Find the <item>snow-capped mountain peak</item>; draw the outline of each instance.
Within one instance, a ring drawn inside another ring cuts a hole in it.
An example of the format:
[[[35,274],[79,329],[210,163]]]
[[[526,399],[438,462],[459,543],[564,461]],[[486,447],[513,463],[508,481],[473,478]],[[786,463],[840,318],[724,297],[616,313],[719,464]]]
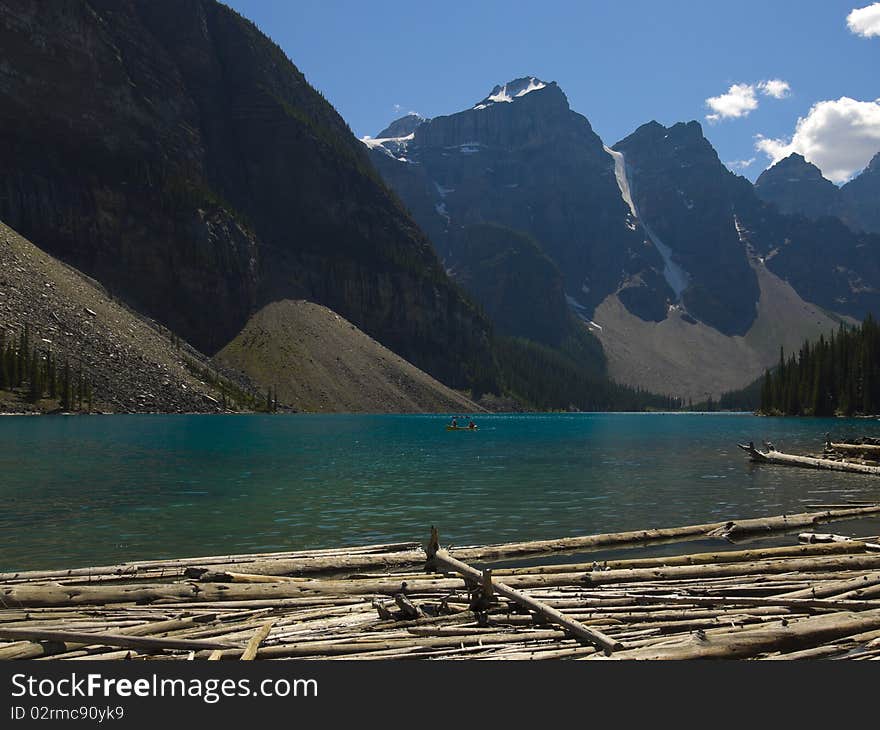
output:
[[[473,108],[476,109],[482,109],[496,103],[512,103],[515,99],[520,98],[532,92],[545,88],[549,84],[532,76],[517,79],[502,85],[495,86],[490,94]]]

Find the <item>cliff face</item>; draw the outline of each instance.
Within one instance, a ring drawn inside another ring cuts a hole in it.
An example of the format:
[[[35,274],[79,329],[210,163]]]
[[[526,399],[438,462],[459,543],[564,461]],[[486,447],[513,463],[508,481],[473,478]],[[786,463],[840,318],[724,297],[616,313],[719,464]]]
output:
[[[645,246],[618,187],[613,160],[585,117],[571,110],[566,96],[556,83],[527,77],[499,86],[472,108],[422,121],[414,127],[395,122],[376,139],[365,141],[381,174],[402,198],[431,239],[448,267],[455,271],[468,244],[462,232],[469,226],[493,222],[533,237],[562,273],[565,290],[587,313],[637,273],[662,263],[655,251]],[[382,138],[391,130],[407,131],[407,138]]]
[[[562,276],[555,264],[544,254],[535,240],[528,235],[492,224],[480,224],[466,227],[462,233],[453,275],[468,290],[489,316],[500,334],[525,338],[550,346],[559,346],[577,325],[573,321],[565,296]]]
[[[781,212],[798,214],[813,220],[828,216],[840,218],[853,232],[880,233],[880,153],[878,152],[861,173],[839,188],[823,177],[819,169],[798,154],[793,154],[775,164],[760,175],[755,184],[755,192],[766,202],[775,203]]]
[[[0,66],[0,217],[41,246],[100,280],[111,291],[211,353],[233,338],[252,313],[270,300],[305,297],[331,307],[399,354],[447,382],[462,386],[491,367],[486,323],[446,277],[427,240],[376,175],[363,148],[340,117],[271,41],[230,9],[211,0],[61,0],[47,5],[0,1],[0,46],[15,63]]]
[[[758,196],[767,203],[775,203],[782,213],[800,214],[813,219],[825,216],[840,216],[841,209],[840,190],[830,181],[824,178],[819,168],[809,162],[801,155],[794,153],[762,172],[755,182],[755,190]]]
[[[872,159],[866,168],[856,177],[841,188],[841,193],[843,212],[842,216],[845,222],[853,229],[880,234],[880,151]]]
[[[631,135],[615,145],[614,149],[624,155],[632,196],[642,223],[648,227],[656,242],[669,248],[670,264],[679,269],[681,284],[681,300],[690,314],[726,335],[743,335],[755,320],[758,285],[737,230],[734,214],[753,194],[749,183],[726,170],[697,122],[679,123],[667,128],[653,121],[640,127]]]

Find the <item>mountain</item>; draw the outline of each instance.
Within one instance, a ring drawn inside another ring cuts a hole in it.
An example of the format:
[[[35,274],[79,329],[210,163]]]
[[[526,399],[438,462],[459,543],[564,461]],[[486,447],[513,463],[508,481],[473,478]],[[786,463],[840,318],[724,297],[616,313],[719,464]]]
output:
[[[824,178],[817,167],[798,154],[793,154],[764,171],[755,182],[755,190],[759,197],[766,202],[775,204],[781,212],[801,215],[812,220],[828,216],[838,218],[855,232],[880,233],[880,156],[880,151],[863,170],[840,188]]]
[[[680,383],[683,388],[703,390],[698,399],[717,392],[718,383],[726,383],[728,391],[746,384],[760,373],[760,364],[773,365],[780,345],[797,348],[800,341],[826,334],[842,319],[860,319],[880,307],[880,237],[854,233],[837,218],[825,217],[814,221],[797,214],[783,214],[776,205],[761,200],[752,184],[724,168],[696,121],[667,128],[652,121],[613,147],[622,155],[639,220],[659,249],[668,251],[667,279],[684,283],[680,301],[684,314],[671,310],[668,319],[648,329],[630,320],[611,302],[597,310],[595,320],[604,327],[600,337],[609,356],[609,373],[622,380],[655,387],[658,382]]]
[[[668,128],[651,121],[614,146],[612,150],[622,154],[635,214],[664,260],[664,275],[676,298],[691,316],[727,336],[744,335],[755,320],[758,295],[757,276],[749,264],[734,222],[734,213],[738,203],[752,194],[749,182],[732,174],[723,165],[697,122],[679,123]]]
[[[841,319],[859,319],[880,304],[880,239],[853,231],[834,217],[817,224],[782,203],[791,177],[817,197],[838,190],[802,158],[793,158],[765,173],[759,189],[724,166],[696,121],[665,126],[649,122],[612,147],[605,146],[584,117],[571,110],[559,85],[530,76],[500,85],[470,109],[430,119],[404,118],[364,141],[376,167],[432,241],[449,273],[480,303],[502,333],[537,340],[536,332],[548,333],[540,343],[559,349],[573,331],[558,306],[558,288],[552,276],[531,277],[522,298],[543,302],[540,311],[499,304],[522,269],[522,258],[502,254],[497,229],[527,236],[558,269],[566,302],[603,346],[595,366],[620,382],[701,400],[747,385],[777,358],[779,345],[791,347],[835,328]],[[807,192],[793,192],[787,199],[793,204]],[[485,263],[473,262],[473,251],[482,251]],[[540,314],[541,328],[528,319]]]
[[[0,339],[8,344],[19,341],[25,331],[41,362],[51,355],[59,373],[67,363],[75,383],[81,377],[91,396],[91,410],[118,413],[157,412],[218,412],[230,408],[251,408],[257,392],[249,380],[231,375],[163,327],[139,315],[112,298],[98,283],[50,256],[0,222]],[[0,411],[49,411],[59,406],[60,393],[30,404],[21,391],[0,390]]]
[[[559,345],[571,330],[569,307],[565,297],[562,275],[556,265],[529,235],[493,224],[473,224],[465,227],[461,233],[453,275],[469,291],[490,317],[499,333],[503,335],[526,338],[549,345]]]
[[[878,152],[863,171],[852,180],[845,184],[840,190],[843,210],[842,215],[843,219],[851,227],[858,230],[880,234],[880,152]]]
[[[326,305],[403,357],[447,383],[463,388],[479,380],[492,386],[495,371],[488,322],[447,277],[428,240],[381,180],[347,125],[275,44],[231,9],[213,0],[67,0],[51,3],[0,3],[0,45],[13,65],[3,64],[0,78],[0,217],[47,251],[100,281],[112,294],[165,325],[207,353],[214,353],[235,337],[253,314],[275,300],[304,298]]]
[[[235,339],[221,350],[215,358],[229,368],[242,371],[265,389],[273,388],[281,402],[307,412],[476,412],[482,409],[461,394],[443,385],[387,349],[330,309],[310,302],[289,300],[269,304],[254,315]]]
[[[421,115],[414,113],[410,113],[394,121],[377,135],[378,138],[395,139],[402,139],[407,137],[412,134],[419,125],[426,120]]]
[[[571,110],[566,97],[557,84],[528,76],[499,86],[471,108],[449,115],[423,120],[414,127],[388,127],[409,133],[385,139],[386,129],[375,139],[365,139],[375,165],[429,236],[448,269],[457,270],[467,226],[491,222],[531,236],[562,273],[565,291],[588,316],[598,303],[644,269],[662,268],[662,261],[654,249],[645,247],[618,186],[612,159],[585,117]]]
[[[824,177],[818,167],[807,161],[802,155],[794,153],[762,172],[755,182],[755,190],[759,197],[766,202],[775,204],[781,212],[798,214],[811,218],[840,215],[842,202],[840,189]]]

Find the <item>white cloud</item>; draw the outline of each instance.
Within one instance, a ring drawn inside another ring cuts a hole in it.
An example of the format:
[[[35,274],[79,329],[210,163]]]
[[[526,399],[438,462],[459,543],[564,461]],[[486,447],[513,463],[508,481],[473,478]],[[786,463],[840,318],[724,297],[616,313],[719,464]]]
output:
[[[758,107],[758,102],[753,84],[732,84],[724,94],[706,99],[706,105],[714,112],[705,117],[710,121],[717,121],[723,118],[737,118],[745,116]]]
[[[853,9],[847,17],[847,24],[850,31],[860,36],[865,37],[880,36],[880,2],[861,8]]]
[[[758,89],[765,95],[770,96],[776,99],[781,99],[787,97],[790,93],[790,86],[788,82],[780,79],[772,79],[763,81],[757,84]]]
[[[728,168],[732,170],[738,169],[743,170],[749,168],[756,160],[755,156],[751,158],[746,160],[736,160],[730,161],[725,163]]]
[[[837,183],[844,182],[864,167],[880,149],[880,99],[873,101],[859,101],[846,97],[835,100],[822,101],[813,105],[806,116],[798,119],[794,133],[790,139],[775,139],[757,136],[755,147],[769,157],[772,164],[796,151],[822,170],[825,177]]]
[[[711,122],[716,122],[722,119],[746,117],[759,106],[758,93],[777,99],[785,98],[790,94],[791,88],[789,83],[780,79],[770,79],[751,84],[740,83],[731,85],[726,93],[706,99],[706,105],[712,110],[711,114],[706,115],[706,119]]]
[[[393,109],[394,113],[398,113],[401,111],[402,107],[398,102],[393,105]]]

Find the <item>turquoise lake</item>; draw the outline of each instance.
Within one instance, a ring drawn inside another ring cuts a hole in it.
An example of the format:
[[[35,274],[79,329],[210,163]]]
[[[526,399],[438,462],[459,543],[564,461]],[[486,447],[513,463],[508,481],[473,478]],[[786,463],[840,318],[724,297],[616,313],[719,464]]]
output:
[[[444,416],[357,415],[22,417],[0,418],[0,570],[104,564],[125,560],[325,547],[426,538],[431,525],[439,526],[443,543],[464,544],[556,537],[803,511],[808,504],[880,500],[880,480],[869,476],[752,465],[736,446],[737,441],[767,440],[794,452],[816,451],[828,430],[835,435],[880,435],[880,422],[864,420],[773,419],[733,414],[519,414],[480,417],[477,433],[446,432]]]

